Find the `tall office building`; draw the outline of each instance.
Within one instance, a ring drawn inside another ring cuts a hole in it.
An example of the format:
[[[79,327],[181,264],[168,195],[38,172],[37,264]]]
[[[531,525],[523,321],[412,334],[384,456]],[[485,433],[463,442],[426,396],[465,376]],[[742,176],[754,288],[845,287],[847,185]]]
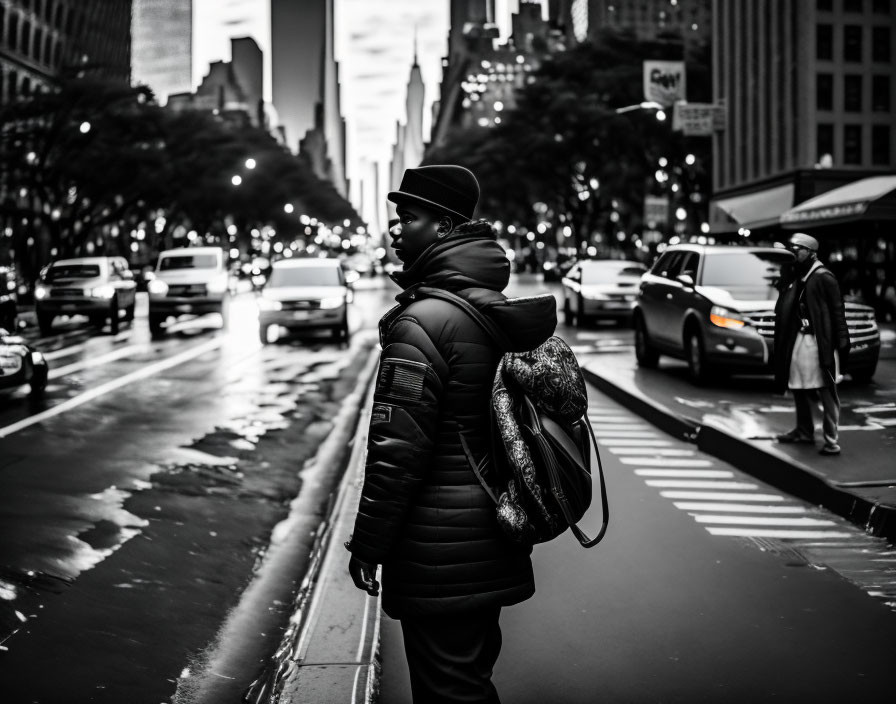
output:
[[[189,92],[192,86],[192,0],[134,0],[132,24],[132,79],[135,84],[145,84],[152,88],[159,103],[164,105],[170,94]]]
[[[653,40],[659,37],[677,36],[688,42],[704,43],[710,39],[712,32],[712,0],[641,0],[637,2],[621,0],[571,0],[580,19],[587,4],[588,35],[594,37],[602,30],[631,30],[639,40]]]
[[[714,232],[777,226],[779,216],[790,207],[839,186],[876,174],[892,173],[896,167],[894,96],[896,92],[896,9],[890,0],[781,0],[742,0],[736,4],[715,0],[713,10],[713,78],[715,99],[726,102],[727,127],[713,136],[713,174],[714,198],[710,212]]]
[[[39,88],[53,85],[65,70],[77,70],[123,82],[130,81],[131,47],[131,0],[44,0],[38,3],[27,0],[4,0],[0,6],[0,101],[6,101]]]
[[[321,161],[319,153],[314,155],[314,163],[329,163],[327,177],[343,196],[347,191],[345,172],[345,127],[340,107],[338,64],[335,60],[334,43],[334,0],[271,0],[272,80],[272,99],[285,132],[287,143],[294,149],[302,140],[307,144],[324,145],[327,157]]]
[[[391,178],[391,184],[393,191],[397,189],[405,169],[418,167],[422,163],[424,154],[423,125],[423,116],[425,92],[425,88],[415,48],[414,61],[411,70],[407,88],[406,103],[406,122],[397,126],[396,142],[393,147]]]

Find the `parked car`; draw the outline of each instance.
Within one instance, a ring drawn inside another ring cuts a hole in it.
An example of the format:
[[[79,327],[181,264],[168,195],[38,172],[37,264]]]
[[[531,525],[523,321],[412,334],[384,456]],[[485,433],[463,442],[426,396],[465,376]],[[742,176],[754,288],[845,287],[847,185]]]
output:
[[[258,296],[259,320],[259,336],[262,343],[267,344],[269,340],[269,331],[272,326],[280,326],[292,330],[328,329],[336,339],[349,340],[348,307],[352,291],[346,281],[344,272],[338,260],[317,258],[281,259],[273,263],[269,279]]]
[[[57,316],[86,315],[94,326],[101,328],[109,318],[112,335],[118,333],[121,319],[128,321],[133,320],[137,285],[125,258],[117,257],[89,257],[61,260],[52,263],[43,270],[34,294],[35,300],[35,312],[41,335],[51,334],[53,321]]]
[[[0,267],[0,327],[11,332],[15,332],[17,328],[17,285],[15,273],[13,269],[9,267]]]
[[[647,272],[647,267],[637,261],[619,260],[585,260],[577,262],[562,280],[564,298],[563,303],[564,324],[569,325],[575,323],[582,328],[588,319],[609,319],[627,323],[631,320],[632,312],[641,276]]]
[[[28,384],[32,395],[39,395],[44,391],[48,380],[48,363],[43,355],[32,347],[22,338],[0,327],[0,389],[12,389]]]
[[[686,359],[692,380],[701,382],[715,372],[770,373],[774,351],[775,306],[782,269],[793,262],[793,254],[779,248],[689,244],[668,247],[642,279],[634,309],[635,347],[639,366],[655,367],[661,354]],[[875,373],[880,349],[880,335],[873,308],[862,304],[846,302],[845,309],[852,349],[843,372],[862,382],[870,380]]]
[[[159,256],[153,278],[148,282],[149,302],[149,325],[152,336],[157,337],[164,333],[164,325],[169,318],[188,314],[199,315],[216,312],[221,315],[222,327],[226,327],[229,302],[229,277],[226,258],[222,249],[218,247],[190,247],[163,251]]]

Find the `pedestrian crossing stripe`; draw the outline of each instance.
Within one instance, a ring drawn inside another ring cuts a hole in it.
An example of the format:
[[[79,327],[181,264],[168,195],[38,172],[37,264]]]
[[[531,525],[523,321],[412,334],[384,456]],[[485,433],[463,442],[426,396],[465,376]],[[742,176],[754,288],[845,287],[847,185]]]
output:
[[[702,489],[741,490],[746,492],[759,489],[758,485],[752,483],[733,481],[714,481],[678,479],[649,479],[644,482],[649,486],[659,488]]]
[[[782,530],[773,529],[708,527],[706,529],[713,535],[736,537],[754,537],[777,538],[794,540],[803,539],[836,538],[843,538],[850,537],[851,533],[844,532],[822,531]]]
[[[778,514],[788,514],[807,513],[807,509],[800,506],[766,506],[746,504],[702,502],[673,502],[677,509],[689,512],[705,511],[710,512],[755,513]]]
[[[835,522],[829,520],[806,517],[791,518],[781,517],[762,517],[726,515],[700,514],[694,516],[698,523],[724,524],[731,525],[798,526],[836,526]]]
[[[734,474],[730,471],[718,470],[692,469],[650,469],[640,468],[635,470],[636,475],[644,477],[665,477],[688,478],[705,478],[703,479],[715,478],[720,479],[733,478]]]
[[[646,457],[620,457],[620,462],[627,465],[642,465],[660,467],[683,467],[692,468],[709,467],[714,466],[712,462],[707,460],[691,459],[673,459],[660,457],[656,458]],[[727,476],[734,476],[729,471]]]

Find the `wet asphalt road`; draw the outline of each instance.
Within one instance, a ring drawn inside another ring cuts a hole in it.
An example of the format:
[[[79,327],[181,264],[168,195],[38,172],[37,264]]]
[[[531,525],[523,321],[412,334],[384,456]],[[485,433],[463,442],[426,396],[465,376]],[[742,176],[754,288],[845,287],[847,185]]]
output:
[[[90,336],[78,325],[64,326],[51,364],[56,373],[44,401],[34,403],[21,393],[0,397],[0,571],[0,700],[4,702],[170,702],[181,676],[200,666],[229,610],[236,606],[291,499],[303,489],[298,470],[314,452],[374,343],[373,325],[391,302],[392,291],[357,291],[352,320],[353,338],[349,348],[323,339],[292,340],[261,348],[253,325],[251,297],[240,298],[225,332],[211,316],[160,341],[150,341],[144,316],[117,336]],[[539,594],[533,602],[505,614],[505,651],[497,677],[510,701],[702,701],[668,693],[694,693],[703,676],[709,701],[739,701],[723,695],[754,682],[757,702],[778,691],[780,701],[796,701],[797,683],[817,670],[825,674],[804,691],[824,694],[828,681],[883,683],[886,663],[893,663],[894,619],[886,604],[872,595],[875,583],[895,577],[896,553],[817,508],[797,517],[836,522],[829,533],[846,532],[850,537],[822,539],[822,547],[770,538],[764,542],[708,532],[687,510],[678,507],[634,470],[664,467],[623,464],[626,448],[649,447],[635,418],[615,439],[620,455],[607,454],[615,519],[607,543],[587,554],[566,540],[561,549],[538,549]],[[631,343],[631,331],[610,326],[581,331],[559,328],[581,356],[607,352],[624,356]],[[284,578],[280,617],[285,620],[304,566]],[[526,678],[532,642],[552,677]],[[523,296],[544,288],[528,279],[512,289]],[[700,404],[714,391],[691,389],[681,394]],[[558,697],[559,681],[581,681]],[[594,421],[625,413],[613,406]],[[281,632],[259,634],[276,645]]]

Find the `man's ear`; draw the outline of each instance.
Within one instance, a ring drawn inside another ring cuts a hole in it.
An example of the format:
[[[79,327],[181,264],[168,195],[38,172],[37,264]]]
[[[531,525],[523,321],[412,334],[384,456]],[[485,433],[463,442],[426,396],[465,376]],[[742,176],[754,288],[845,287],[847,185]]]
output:
[[[447,216],[443,216],[439,218],[436,232],[438,237],[442,238],[448,235],[452,231],[453,227],[453,223],[451,218]]]

